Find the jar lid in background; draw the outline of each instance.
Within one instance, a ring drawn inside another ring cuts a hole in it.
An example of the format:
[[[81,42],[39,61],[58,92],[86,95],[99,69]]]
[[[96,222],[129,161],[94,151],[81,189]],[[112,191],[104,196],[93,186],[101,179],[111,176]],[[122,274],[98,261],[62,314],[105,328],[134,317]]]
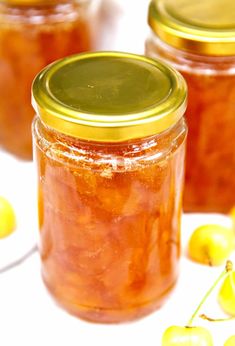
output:
[[[187,87],[182,76],[166,64],[142,56],[125,53],[113,52],[96,52],[76,55],[57,61],[42,71],[36,78],[33,85],[33,105],[44,124],[62,133],[83,139],[106,142],[116,142],[153,135],[161,132],[171,127],[183,116],[186,106]]]
[[[152,0],[149,9],[149,24],[152,29],[157,35],[161,39],[167,43],[177,48],[199,54],[220,56],[235,55],[235,0],[198,0],[194,1],[190,0]]]

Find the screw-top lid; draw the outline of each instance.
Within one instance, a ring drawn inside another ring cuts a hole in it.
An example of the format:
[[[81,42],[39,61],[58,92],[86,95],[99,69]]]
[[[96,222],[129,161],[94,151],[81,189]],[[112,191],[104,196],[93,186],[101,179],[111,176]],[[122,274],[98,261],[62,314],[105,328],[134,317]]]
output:
[[[175,124],[182,116],[186,107],[186,85],[182,76],[166,64],[141,56],[131,54],[114,52],[98,52],[75,55],[58,61],[50,65],[37,76],[33,85],[33,105],[44,124],[62,133],[83,139],[108,142],[122,141],[135,138],[139,138],[155,134],[163,131]]]
[[[235,55],[235,0],[198,0],[194,1],[190,0],[152,0],[149,9],[149,23],[154,32],[165,42],[175,47],[188,51],[206,55],[216,55],[218,56]]]

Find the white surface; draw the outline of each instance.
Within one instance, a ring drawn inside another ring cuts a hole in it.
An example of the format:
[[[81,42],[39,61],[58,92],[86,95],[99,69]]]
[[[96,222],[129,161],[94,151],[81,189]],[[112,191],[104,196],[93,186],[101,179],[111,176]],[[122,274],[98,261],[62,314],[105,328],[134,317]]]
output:
[[[185,325],[206,291],[223,268],[211,268],[198,265],[191,262],[183,254],[181,264],[181,273],[176,289],[162,309],[143,319],[132,323],[117,326],[97,325],[87,323],[72,317],[56,306],[43,286],[40,275],[40,262],[37,253],[21,266],[0,276],[0,345],[7,346],[23,345],[27,346],[48,345],[67,346],[118,346],[122,345],[149,346],[160,346],[162,333],[170,325]],[[20,162],[8,155],[0,152],[0,194],[8,198],[13,204],[17,214],[18,228],[14,235],[0,242],[0,267],[21,256],[35,244],[37,237],[35,185],[35,176],[33,164]],[[147,0],[132,1],[120,0],[119,25],[118,34],[109,46],[103,49],[114,49],[140,53],[144,52],[144,40],[147,30],[145,23]],[[184,250],[190,233],[198,225],[211,222],[229,225],[229,221],[226,217],[219,215],[188,215],[183,218],[182,238]],[[214,346],[222,346],[224,341],[230,334],[235,333],[235,322],[230,322],[213,324],[197,320],[197,324],[204,325],[212,331],[214,336]],[[223,316],[216,303],[216,293],[201,311],[212,316]],[[125,11],[120,9],[125,7]]]

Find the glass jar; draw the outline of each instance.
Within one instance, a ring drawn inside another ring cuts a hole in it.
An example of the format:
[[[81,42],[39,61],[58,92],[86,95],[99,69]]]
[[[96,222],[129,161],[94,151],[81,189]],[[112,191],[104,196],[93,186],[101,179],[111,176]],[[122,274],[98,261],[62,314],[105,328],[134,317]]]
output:
[[[146,52],[148,56],[159,58],[173,65],[177,70],[181,72],[187,81],[189,97],[186,115],[189,131],[187,146],[186,174],[184,207],[185,211],[202,212],[218,212],[227,213],[235,203],[235,152],[234,148],[235,128],[234,116],[235,112],[234,102],[235,94],[235,23],[234,18],[235,4],[234,0],[199,0],[195,2],[188,0],[160,0],[151,2],[149,10],[149,21],[152,31],[146,45]]]
[[[95,11],[93,6],[95,1],[87,0],[50,0],[7,0],[1,1],[0,8],[0,125],[0,146],[22,159],[31,159],[32,154],[31,127],[31,123],[34,116],[34,112],[31,106],[30,97],[30,91],[32,82],[36,74],[47,65],[57,59],[73,54],[89,50],[94,48],[93,35],[93,30]]]
[[[112,323],[135,319],[149,313],[160,306],[173,287],[177,279],[180,250],[180,228],[185,142],[187,131],[183,116],[185,110],[186,86],[182,77],[175,71],[166,65],[144,57],[125,53],[99,52],[79,55],[56,62],[40,73],[34,82],[33,91],[33,103],[38,115],[33,125],[35,156],[38,169],[38,189],[39,225],[41,240],[42,275],[48,289],[60,304],[73,314],[91,321]]]

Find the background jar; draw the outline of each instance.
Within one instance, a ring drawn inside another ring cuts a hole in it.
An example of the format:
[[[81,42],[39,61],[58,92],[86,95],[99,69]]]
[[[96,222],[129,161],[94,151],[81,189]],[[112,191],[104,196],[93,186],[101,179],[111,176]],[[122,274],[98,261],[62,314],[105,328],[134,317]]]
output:
[[[186,174],[184,206],[185,211],[204,212],[222,212],[227,213],[235,203],[235,149],[234,141],[235,135],[235,108],[234,104],[235,92],[235,23],[234,18],[235,4],[233,0],[200,0],[195,2],[187,1],[161,0],[157,2],[152,1],[149,10],[149,22],[152,32],[146,44],[146,52],[149,56],[159,58],[171,64],[182,73],[188,84],[189,99],[186,117],[189,129],[189,133],[187,145]]]
[[[32,155],[31,124],[34,114],[31,104],[31,84],[36,74],[47,65],[57,59],[76,53],[86,51],[91,49],[95,46],[93,31],[95,29],[96,10],[97,12],[96,0],[6,0],[1,2],[0,7],[0,121],[0,146],[22,159],[30,159]]]
[[[180,250],[180,226],[183,182],[185,142],[187,130],[183,117],[186,99],[186,86],[182,77],[166,65],[144,57],[122,53],[104,52],[78,55],[55,63],[39,74],[33,85],[33,104],[38,114],[33,125],[35,156],[38,168],[39,224],[41,239],[40,251],[42,262],[42,275],[48,289],[60,304],[73,314],[92,321],[113,323],[134,319],[149,313],[160,306],[173,287],[177,279]]]

